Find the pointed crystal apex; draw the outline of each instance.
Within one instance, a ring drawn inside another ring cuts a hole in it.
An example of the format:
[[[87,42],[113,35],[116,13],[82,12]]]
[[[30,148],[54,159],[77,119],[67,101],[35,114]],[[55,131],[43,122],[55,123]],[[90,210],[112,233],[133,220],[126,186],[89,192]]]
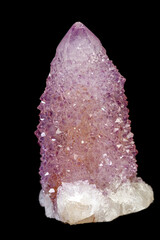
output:
[[[72,26],[71,28],[75,28],[73,27],[78,28],[86,28],[84,24],[80,22],[75,22]]]
[[[63,60],[67,60],[82,61],[87,60],[97,55],[101,52],[105,53],[105,49],[103,47],[100,41],[85,25],[80,22],[75,22],[72,26],[62,40],[58,46],[55,54]]]

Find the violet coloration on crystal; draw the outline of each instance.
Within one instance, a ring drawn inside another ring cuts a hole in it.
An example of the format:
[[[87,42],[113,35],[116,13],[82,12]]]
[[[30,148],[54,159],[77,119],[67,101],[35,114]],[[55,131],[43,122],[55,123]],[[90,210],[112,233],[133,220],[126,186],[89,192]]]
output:
[[[39,198],[40,203],[45,209],[46,216],[70,224],[79,224],[81,223],[111,221],[119,216],[139,211],[148,207],[153,200],[153,193],[152,188],[139,177],[137,177],[137,169],[136,158],[137,152],[131,129],[124,87],[125,79],[109,59],[99,39],[85,26],[81,22],[76,22],[70,29],[57,47],[56,54],[51,64],[51,68],[46,83],[46,87],[44,92],[41,97],[41,101],[38,108],[40,111],[40,122],[35,133],[38,139],[40,145],[41,161],[40,172],[42,189]]]

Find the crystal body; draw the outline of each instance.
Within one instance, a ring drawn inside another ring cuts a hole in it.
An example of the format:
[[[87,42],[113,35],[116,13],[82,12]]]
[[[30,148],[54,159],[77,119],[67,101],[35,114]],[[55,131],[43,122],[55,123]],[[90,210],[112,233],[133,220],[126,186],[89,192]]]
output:
[[[87,222],[102,221],[107,221],[107,218],[98,219],[92,210],[89,214],[85,209],[78,210],[79,217],[72,216],[75,220],[66,219],[64,211],[60,213],[63,206],[57,205],[58,198],[65,198],[66,194],[61,194],[65,189],[73,187],[65,184],[75,184],[73,188],[81,192],[84,187],[85,192],[92,186],[104,196],[108,197],[111,191],[117,191],[123,184],[141,182],[137,175],[137,171],[136,156],[137,152],[131,130],[126,97],[124,91],[124,87],[125,79],[109,59],[104,48],[98,38],[87,28],[82,23],[77,22],[70,29],[60,43],[57,48],[55,57],[51,63],[51,69],[46,82],[46,87],[44,92],[41,97],[41,102],[39,106],[40,114],[40,122],[37,128],[36,133],[41,149],[41,162],[40,171],[42,190],[40,197],[41,204],[46,208],[46,201],[51,207],[50,212],[46,215],[71,224]],[[71,212],[81,208],[75,204],[67,211]],[[149,205],[154,196],[150,196],[150,200],[147,204]],[[153,195],[149,187],[150,194]],[[81,200],[76,200],[80,204]]]

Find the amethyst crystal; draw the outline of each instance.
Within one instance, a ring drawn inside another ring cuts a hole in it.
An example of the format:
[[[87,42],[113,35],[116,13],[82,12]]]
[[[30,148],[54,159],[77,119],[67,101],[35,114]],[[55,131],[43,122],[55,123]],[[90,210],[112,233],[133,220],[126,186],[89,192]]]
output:
[[[110,221],[119,216],[144,209],[153,201],[153,193],[151,187],[142,181],[142,179],[137,177],[137,171],[136,156],[137,152],[131,130],[124,87],[125,79],[109,59],[104,48],[98,38],[88,29],[81,23],[77,22],[71,28],[62,40],[57,48],[56,54],[51,64],[51,69],[46,84],[45,90],[41,97],[41,102],[39,106],[40,114],[40,121],[36,133],[41,149],[41,163],[40,172],[42,188],[40,195],[40,204],[45,207],[46,216],[65,222],[72,224],[101,221]]]

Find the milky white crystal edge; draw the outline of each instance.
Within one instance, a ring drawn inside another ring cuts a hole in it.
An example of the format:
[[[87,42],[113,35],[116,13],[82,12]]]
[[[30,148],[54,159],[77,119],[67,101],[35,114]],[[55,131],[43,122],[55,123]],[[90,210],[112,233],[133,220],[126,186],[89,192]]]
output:
[[[46,194],[41,190],[39,198],[40,204],[45,207],[45,213],[47,217],[52,218],[71,224],[75,224],[91,222],[104,222],[111,221],[119,216],[135,212],[142,210],[146,208],[152,203],[153,199],[153,192],[151,187],[147,184],[139,177],[136,181],[132,182],[128,180],[127,182],[120,185],[116,191],[110,190],[107,195],[103,195],[102,191],[97,189],[94,184],[89,184],[88,181],[79,181],[72,183],[64,183],[58,188],[57,201],[57,209],[56,213],[53,209],[53,204],[48,194]]]

